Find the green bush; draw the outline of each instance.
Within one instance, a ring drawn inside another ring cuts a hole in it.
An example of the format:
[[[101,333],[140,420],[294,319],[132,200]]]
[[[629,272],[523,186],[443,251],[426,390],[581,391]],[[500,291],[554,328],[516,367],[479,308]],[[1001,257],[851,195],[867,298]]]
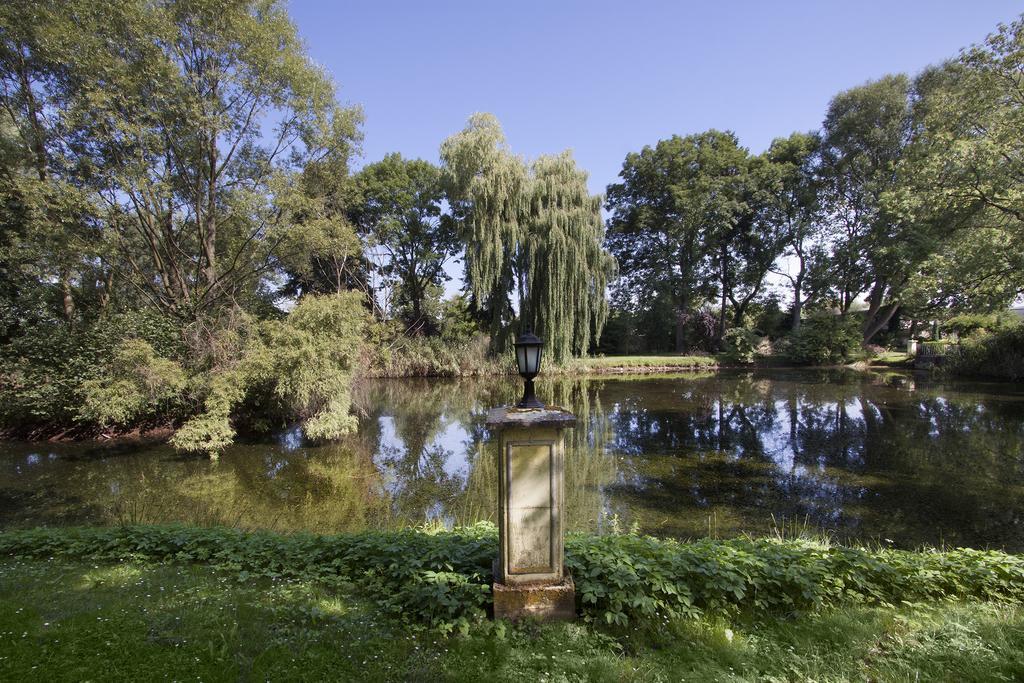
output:
[[[799,364],[822,365],[850,362],[859,354],[862,339],[857,321],[850,316],[844,317],[827,312],[815,312],[802,321],[799,329],[789,336],[786,348],[787,357],[792,361]]]
[[[988,376],[1014,380],[1024,379],[1024,323],[994,331],[980,334],[965,339],[947,358],[948,367],[951,372],[959,374]]]
[[[942,323],[942,329],[946,332],[954,333],[961,337],[982,333],[1008,330],[1020,324],[1020,319],[1008,311],[1000,313],[966,313],[953,316]]]
[[[574,537],[567,546],[567,560],[585,616],[619,624],[653,619],[658,616],[694,616],[703,612],[739,609],[777,613],[787,613],[846,602],[888,604],[906,600],[954,598],[1002,599],[1018,600],[1024,596],[1024,559],[998,552],[961,549],[947,552],[927,551],[871,550],[832,546],[810,541],[762,539],[706,540],[688,543],[633,536]]]
[[[204,410],[187,421],[172,437],[171,444],[181,450],[214,454],[232,442],[234,435],[231,419],[247,400],[276,403],[288,417],[301,419],[307,436],[317,439],[336,439],[356,428],[356,418],[350,414],[350,387],[360,354],[366,315],[361,296],[353,291],[329,295],[306,295],[285,319],[254,321],[246,317],[238,328],[240,341],[224,362],[196,378],[204,398]]]
[[[186,373],[176,361],[157,356],[153,348],[148,342],[138,339],[129,339],[122,342],[109,367],[101,378],[87,380],[82,383],[83,404],[80,414],[82,418],[103,425],[125,425],[147,413],[151,414],[178,398],[186,385]]]
[[[619,625],[630,623],[655,625],[664,619],[732,611],[784,614],[844,603],[895,604],[904,601],[962,598],[1015,601],[1024,599],[1024,559],[1000,552],[971,550],[931,551],[872,550],[832,546],[806,540],[705,540],[689,543],[628,535],[571,535],[566,541],[566,565],[575,580],[578,607],[586,620]],[[243,582],[257,579],[345,582],[357,586],[384,611],[410,621],[440,628],[465,630],[484,619],[491,600],[491,563],[498,550],[495,527],[485,523],[449,532],[406,531],[329,536],[247,533],[229,529],[174,526],[19,530],[0,533],[0,555],[20,557],[70,557],[97,561],[198,562],[217,567]]]
[[[729,362],[747,364],[754,362],[761,339],[756,333],[745,328],[733,328],[726,331],[723,339],[725,357]]]
[[[232,574],[240,583],[256,579],[288,580],[341,581],[356,585],[390,614],[416,622],[448,629],[484,619],[490,599],[491,563],[497,551],[495,527],[483,524],[451,532],[429,533],[412,530],[384,533],[370,532],[336,536],[296,535],[284,536],[260,532],[248,533],[232,529],[173,526],[148,526],[95,528],[35,529],[0,533],[0,554],[21,557],[74,557],[111,562],[125,561],[203,563]]]
[[[117,314],[86,324],[49,323],[28,329],[0,349],[0,426],[24,435],[35,431],[54,432],[89,424],[95,417],[81,410],[87,393],[97,386],[88,384],[103,379],[128,340],[143,342],[160,358],[181,359],[185,354],[180,330],[172,320],[147,310]],[[181,410],[181,405],[165,401],[160,408],[174,415]]]

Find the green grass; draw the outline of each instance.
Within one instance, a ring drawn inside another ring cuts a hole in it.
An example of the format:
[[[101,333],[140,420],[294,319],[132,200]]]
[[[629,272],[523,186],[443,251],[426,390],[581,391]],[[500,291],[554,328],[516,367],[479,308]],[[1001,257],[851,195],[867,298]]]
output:
[[[647,369],[698,369],[715,367],[719,364],[717,358],[713,356],[693,355],[632,355],[630,356],[607,356],[577,359],[568,366],[569,370],[579,372],[590,372],[633,371]]]
[[[579,624],[548,626],[525,625],[500,634],[492,631],[447,638],[383,617],[352,588],[265,579],[243,582],[203,565],[102,564],[71,561],[0,559],[0,680],[187,680],[538,681],[951,680],[1020,680],[1024,675],[1024,609],[1013,604],[956,602],[875,607],[853,606],[784,618],[711,617],[667,623],[656,629],[606,631]]]
[[[887,366],[898,365],[902,365],[908,362],[911,358],[907,353],[900,351],[886,351],[879,354],[870,361],[872,365],[883,365]]]

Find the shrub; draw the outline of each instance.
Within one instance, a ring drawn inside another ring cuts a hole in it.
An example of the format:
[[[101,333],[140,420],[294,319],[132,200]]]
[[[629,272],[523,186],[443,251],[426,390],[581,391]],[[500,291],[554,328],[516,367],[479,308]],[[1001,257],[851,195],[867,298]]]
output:
[[[728,361],[735,363],[753,363],[762,339],[753,331],[743,328],[733,328],[726,331],[723,339],[725,356]]]
[[[384,533],[369,532],[334,536],[297,535],[283,536],[260,532],[248,533],[232,529],[186,527],[182,526],[42,529],[0,533],[0,554],[22,557],[68,556],[99,561],[198,562],[223,570],[241,582],[262,579],[353,583],[385,611],[408,621],[449,630],[456,627],[466,629],[471,622],[483,621],[490,598],[491,564],[497,549],[494,525],[482,524],[452,532],[429,533],[412,530]]]
[[[480,334],[479,326],[473,318],[467,299],[464,295],[458,295],[450,299],[442,301],[440,305],[440,335],[447,342],[458,344],[469,344]]]
[[[758,333],[771,339],[779,338],[788,331],[791,325],[791,316],[789,312],[782,309],[777,295],[770,295],[762,302],[754,302],[751,312],[754,319],[754,328]]]
[[[302,419],[308,436],[320,439],[336,439],[355,428],[356,420],[350,413],[351,379],[361,352],[362,334],[366,316],[361,296],[353,291],[333,295],[305,296],[284,320],[265,320],[241,325],[237,355],[211,371],[205,379],[204,411],[190,419],[171,439],[172,445],[182,450],[215,454],[234,439],[231,416],[247,398],[255,394],[269,394],[292,416]]]
[[[790,335],[787,350],[788,358],[795,363],[819,365],[840,363],[850,361],[860,352],[861,334],[856,320],[851,317],[844,317],[825,312],[815,312],[802,321],[799,329]]]
[[[954,333],[961,337],[982,333],[1008,330],[1020,324],[1019,318],[1010,313],[992,313],[988,314],[970,313],[965,313],[951,317],[941,324],[944,331]]]
[[[38,430],[52,432],[83,426],[98,416],[80,409],[88,394],[99,386],[90,382],[101,381],[115,362],[116,356],[125,351],[125,343],[132,340],[149,345],[154,358],[177,360],[186,356],[180,330],[172,320],[149,311],[116,314],[85,324],[48,323],[29,328],[0,349],[0,426],[15,430],[22,435]],[[161,407],[175,414],[182,407],[166,401]],[[124,405],[128,412],[139,407]],[[137,376],[135,380],[145,381],[145,377]]]
[[[717,319],[711,313],[701,310],[701,311],[678,314],[683,326],[685,338],[689,346],[688,351],[699,351],[710,352],[715,350],[716,342]]]
[[[629,535],[569,535],[566,544],[566,565],[574,579],[579,610],[588,621],[622,625],[629,623],[657,625],[665,619],[739,610],[779,614],[845,603],[891,604],[905,601],[961,598],[1014,601],[1024,599],[1024,558],[1000,552],[960,549],[949,551],[872,550],[833,546],[805,540],[704,540],[688,543]],[[175,526],[20,530],[0,533],[0,555],[47,558],[61,556],[100,561],[199,562],[224,570],[240,582],[257,579],[345,582],[356,585],[384,611],[412,622],[461,631],[484,618],[491,599],[492,561],[498,551],[495,526],[485,523],[440,534],[409,530],[330,536],[247,533],[230,529]]]
[[[947,356],[948,368],[952,373],[989,376],[1014,380],[1024,379],[1024,323],[1011,327],[970,337],[962,342],[955,352]]]
[[[955,598],[1004,599],[1017,600],[1024,596],[1024,559],[998,552],[961,549],[947,552],[929,551],[870,550],[830,546],[811,541],[762,539],[708,540],[686,543],[635,536],[575,537],[567,546],[567,558],[586,617],[619,624],[665,616],[692,616],[703,612],[741,609],[786,613],[845,602],[889,604],[905,600]]]
[[[160,407],[178,397],[185,388],[186,376],[181,366],[175,361],[157,356],[152,346],[145,341],[138,339],[128,339],[122,343],[107,371],[99,378],[86,380],[82,384],[83,404],[80,414],[82,418],[106,426],[114,424],[124,425],[144,414],[157,412]]]

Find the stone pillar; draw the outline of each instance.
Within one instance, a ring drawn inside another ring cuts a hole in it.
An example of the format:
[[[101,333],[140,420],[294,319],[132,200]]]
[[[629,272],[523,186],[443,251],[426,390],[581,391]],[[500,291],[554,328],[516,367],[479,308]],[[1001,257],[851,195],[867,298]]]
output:
[[[567,620],[575,618],[575,599],[572,578],[565,573],[563,548],[564,452],[563,430],[575,426],[576,420],[574,414],[558,409],[497,408],[488,413],[487,426],[499,436],[499,499],[498,503],[499,553],[494,570],[494,617],[515,620],[529,615],[544,620]]]

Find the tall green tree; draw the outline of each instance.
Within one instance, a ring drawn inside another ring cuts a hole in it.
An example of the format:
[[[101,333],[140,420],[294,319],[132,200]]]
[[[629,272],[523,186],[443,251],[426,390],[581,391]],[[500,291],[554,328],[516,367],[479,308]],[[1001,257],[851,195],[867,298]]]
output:
[[[941,68],[926,70],[918,79],[917,117],[920,121],[920,152],[924,161],[917,171],[927,174],[927,182],[919,188],[922,202],[968,206],[980,204],[997,212],[1019,229],[1024,228],[1024,76],[1024,18],[1007,25],[1002,25],[981,44],[964,51],[958,60]]]
[[[982,43],[964,51],[958,59],[923,71],[914,82],[915,139],[903,169],[905,181],[902,193],[895,195],[893,205],[918,220],[945,224],[957,230],[947,247],[931,255],[911,282],[916,301],[933,317],[945,307],[991,310],[1004,308],[1024,292],[1024,271],[1019,244],[1024,237],[1024,100],[1024,20],[1001,26]]]
[[[3,418],[62,421],[127,425],[133,419],[185,420],[203,404],[205,413],[187,422],[176,445],[214,451],[229,441],[243,408],[260,405],[265,413],[306,420],[308,435],[334,439],[352,428],[348,396],[363,310],[360,294],[302,298],[286,320],[272,304],[280,294],[283,273],[328,252],[345,262],[360,245],[343,218],[340,185],[323,181],[344,176],[358,139],[359,110],[338,107],[330,78],[310,61],[282,4],[274,0],[125,0],[113,3],[95,0],[16,0],[0,8],[0,290],[23,301],[26,284],[57,298],[57,310],[74,328],[44,310],[35,329],[29,328],[25,307],[3,320],[6,339],[0,385],[20,404]],[[88,307],[119,309],[109,322],[85,319]],[[354,338],[338,345],[341,333]]]
[[[862,293],[868,304],[862,330],[865,345],[887,325],[900,307],[902,294],[915,268],[937,245],[933,225],[913,221],[887,204],[884,197],[899,190],[901,161],[912,139],[913,126],[909,100],[911,81],[904,75],[892,75],[841,93],[831,100],[823,125],[821,153],[822,201],[831,226],[829,270],[836,302],[842,312],[846,313]]]
[[[675,136],[627,156],[620,174],[621,182],[609,186],[607,208],[612,214],[608,224],[608,244],[619,265],[619,278],[616,287],[629,293],[632,303],[668,296],[676,311],[675,349],[680,352],[687,349],[686,319],[700,303],[707,301],[718,291],[716,279],[724,281],[727,289],[730,275],[728,241],[720,239],[735,228],[744,208],[743,193],[747,154],[732,132],[711,131],[685,137]]]
[[[792,290],[791,327],[795,331],[800,327],[803,308],[813,299],[815,292],[809,281],[814,264],[822,261],[818,242],[822,225],[819,215],[819,205],[815,174],[820,138],[814,133],[794,133],[788,137],[774,139],[765,155],[777,175],[777,185],[765,209],[765,219],[779,236],[782,244],[782,263],[775,264],[774,271],[789,281]]]
[[[94,293],[100,306],[109,301],[110,273],[96,244],[98,237],[94,207],[75,172],[75,153],[63,114],[72,104],[62,86],[80,69],[105,64],[100,47],[98,12],[90,3],[71,0],[65,4],[16,0],[0,7],[0,216],[0,295],[3,299],[0,337],[6,338],[24,326],[58,317],[70,322],[78,319],[85,294]]]
[[[748,308],[764,291],[768,275],[788,244],[787,224],[779,219],[779,207],[786,197],[787,167],[778,164],[770,154],[763,154],[749,159],[745,170],[739,215],[734,227],[723,234],[719,267],[723,299],[720,311],[718,336],[721,341],[726,325],[726,300],[732,305],[733,325],[743,325]]]
[[[297,187],[292,178],[305,164],[333,156],[348,157],[356,140],[359,112],[338,107],[330,79],[308,59],[283,5],[275,0],[178,0],[154,4],[143,2],[82,2],[48,4],[40,22],[33,7],[18,2],[9,20],[13,25],[31,24],[22,41],[4,51],[42,63],[38,88],[23,86],[15,101],[29,103],[36,94],[46,98],[45,112],[61,135],[48,137],[32,132],[32,148],[41,156],[60,157],[76,187],[87,192],[96,209],[104,249],[119,282],[160,310],[186,321],[214,312],[217,308],[251,299],[265,278],[279,268],[293,215],[282,206]],[[55,48],[48,38],[51,20],[71,35]],[[4,79],[25,81],[16,71]],[[27,105],[26,121],[32,122],[31,106]]]
[[[365,255],[362,241],[353,220],[352,213],[361,203],[356,183],[349,171],[349,156],[347,148],[340,148],[320,158],[308,161],[300,172],[286,177],[289,185],[288,191],[278,194],[277,203],[288,228],[283,232],[285,239],[279,249],[281,264],[285,271],[284,281],[279,291],[280,296],[296,299],[307,294],[332,294],[352,290],[361,291],[369,308],[373,308],[377,300],[371,284],[371,266]]]
[[[548,350],[556,363],[587,352],[590,342],[597,342],[607,316],[606,285],[615,264],[603,247],[604,229],[600,214],[600,198],[588,194],[585,173],[578,168],[569,153],[539,159],[530,167],[510,151],[498,121],[487,113],[472,116],[466,128],[444,142],[441,151],[448,199],[465,245],[466,282],[479,308],[488,312],[491,334],[499,349],[508,341],[502,335],[513,321],[512,297],[517,297],[520,317],[548,342]]]
[[[471,116],[464,130],[446,139],[440,149],[447,198],[464,244],[465,280],[475,308],[485,319],[495,348],[501,348],[507,340],[503,337],[515,316],[511,298],[517,287],[517,270],[521,272],[521,264],[515,264],[516,248],[523,236],[529,189],[528,171],[525,162],[511,152],[499,123],[493,115],[477,113]]]
[[[603,198],[588,193],[586,172],[578,168],[570,152],[540,157],[533,163],[529,196],[528,227],[522,248],[526,275],[526,284],[521,311],[530,326],[543,335],[557,362],[587,354],[589,344],[598,342],[608,314],[606,291],[609,276],[614,272],[615,264],[611,256],[604,248],[604,226],[600,211]]]
[[[365,167],[356,177],[361,202],[353,209],[353,219],[370,242],[370,247],[384,251],[381,273],[393,283],[393,296],[400,315],[411,330],[433,332],[436,323],[426,315],[426,303],[431,290],[450,279],[443,267],[459,252],[460,244],[454,221],[441,210],[444,197],[440,169],[424,160],[406,160],[396,153],[387,155],[383,160]]]

